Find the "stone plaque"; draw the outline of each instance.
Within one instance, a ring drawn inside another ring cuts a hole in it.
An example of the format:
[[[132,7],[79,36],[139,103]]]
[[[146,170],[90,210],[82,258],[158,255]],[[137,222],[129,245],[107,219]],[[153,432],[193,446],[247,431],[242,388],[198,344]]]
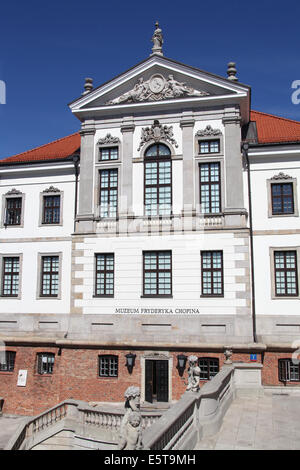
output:
[[[27,378],[27,370],[19,370],[18,375],[17,386],[21,386],[25,387],[26,386]]]

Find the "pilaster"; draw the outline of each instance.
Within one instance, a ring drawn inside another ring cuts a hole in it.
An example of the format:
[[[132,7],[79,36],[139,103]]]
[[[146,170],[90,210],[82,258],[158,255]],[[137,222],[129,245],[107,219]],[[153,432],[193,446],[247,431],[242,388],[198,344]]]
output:
[[[133,182],[132,178],[133,172],[133,165],[132,161],[133,155],[133,135],[135,127],[133,119],[129,118],[130,119],[124,119],[121,126],[121,130],[123,137],[122,151],[121,186],[119,212],[120,217],[125,216],[133,216],[132,208],[133,204]]]
[[[180,126],[182,130],[182,141],[183,163],[183,215],[191,215],[195,213],[194,183],[194,167],[193,163],[194,145],[194,141],[193,130],[195,122],[192,113],[183,113],[183,117],[180,122]]]
[[[241,149],[241,119],[238,115],[224,116],[223,118],[225,141],[225,208],[224,212],[225,216],[225,225],[230,226],[234,226],[245,225],[246,221],[246,212],[244,208],[243,185],[243,173]]]
[[[95,130],[94,126],[90,126],[81,129],[80,133],[81,137],[81,146],[80,169],[79,205],[79,208],[77,218],[77,230],[82,231],[91,231],[93,226],[94,211],[93,213],[94,185],[93,177],[94,169],[94,140]]]

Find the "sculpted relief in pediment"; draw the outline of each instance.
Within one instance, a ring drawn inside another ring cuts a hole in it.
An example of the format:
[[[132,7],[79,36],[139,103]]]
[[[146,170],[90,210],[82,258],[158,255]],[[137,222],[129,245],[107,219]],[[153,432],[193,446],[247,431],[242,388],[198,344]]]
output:
[[[209,93],[195,89],[186,85],[186,83],[176,81],[172,75],[168,75],[167,79],[160,74],[154,74],[146,82],[141,76],[136,84],[134,88],[114,99],[107,102],[107,105],[126,103],[130,103],[148,101],[154,101],[184,97],[193,96],[197,97],[208,96]]]

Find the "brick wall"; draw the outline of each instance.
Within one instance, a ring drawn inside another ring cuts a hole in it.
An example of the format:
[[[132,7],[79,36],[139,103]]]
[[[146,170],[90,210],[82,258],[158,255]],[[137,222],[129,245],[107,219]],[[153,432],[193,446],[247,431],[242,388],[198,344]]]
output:
[[[141,386],[141,358],[148,351],[85,349],[81,348],[65,348],[60,351],[57,347],[44,347],[20,346],[6,348],[17,353],[14,372],[0,372],[0,395],[5,398],[4,413],[14,413],[28,415],[35,415],[49,408],[66,399],[71,398],[87,401],[124,402],[124,393],[128,386],[132,385]],[[199,357],[217,357],[221,368],[225,360],[223,352],[176,351],[169,354],[173,359],[172,382],[172,400],[178,400],[185,390],[187,379],[187,364],[183,377],[179,375],[177,368],[177,354],[189,355],[194,354]],[[98,377],[98,357],[102,354],[119,355],[118,378]],[[48,352],[55,353],[55,361],[53,374],[41,375],[37,374],[37,356],[38,352]],[[271,383],[277,375],[277,365],[276,360],[265,356],[267,366],[266,379]],[[130,352],[134,352],[136,356],[135,366],[131,375],[125,366],[126,360],[125,355]],[[28,369],[28,374],[26,387],[17,386],[17,377],[19,369]],[[250,355],[247,351],[243,353],[233,353],[232,361],[250,362]],[[260,355],[258,354],[257,359],[260,363]]]

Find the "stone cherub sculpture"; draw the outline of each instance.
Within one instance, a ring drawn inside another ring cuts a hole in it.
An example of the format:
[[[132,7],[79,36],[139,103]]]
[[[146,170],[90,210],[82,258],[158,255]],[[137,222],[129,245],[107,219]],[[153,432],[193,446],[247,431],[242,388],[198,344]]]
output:
[[[200,380],[200,368],[198,365],[198,360],[197,356],[191,354],[188,358],[189,365],[188,374],[188,382],[187,386],[186,391],[190,391],[197,392],[200,388],[199,384]]]
[[[142,436],[141,418],[140,407],[140,391],[139,387],[131,386],[126,390],[124,395],[125,399],[125,407],[126,411],[122,420],[120,428],[120,440],[118,446],[118,450],[138,450],[143,449]]]

